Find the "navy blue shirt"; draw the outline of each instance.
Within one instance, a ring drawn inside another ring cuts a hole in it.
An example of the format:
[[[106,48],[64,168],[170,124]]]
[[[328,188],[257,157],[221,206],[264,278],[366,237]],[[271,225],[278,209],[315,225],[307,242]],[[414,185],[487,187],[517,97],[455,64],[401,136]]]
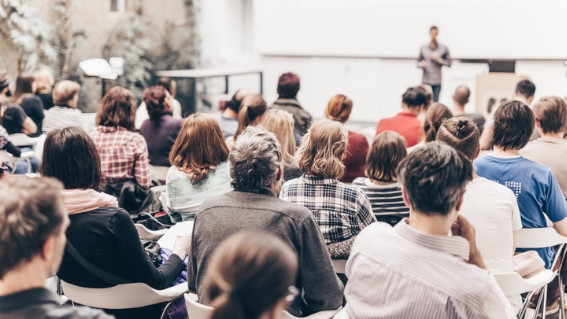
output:
[[[169,158],[169,154],[180,130],[183,123],[182,119],[176,119],[172,117],[172,112],[168,111],[163,113],[159,123],[154,122],[149,119],[143,123],[140,129],[140,134],[145,138],[147,145],[150,164],[156,166],[170,166]]]

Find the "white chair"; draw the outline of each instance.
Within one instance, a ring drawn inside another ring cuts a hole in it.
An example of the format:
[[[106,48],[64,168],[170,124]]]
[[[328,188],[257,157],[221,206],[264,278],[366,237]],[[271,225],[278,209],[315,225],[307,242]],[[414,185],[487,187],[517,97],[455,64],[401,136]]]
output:
[[[340,274],[345,274],[346,263],[347,261],[348,260],[332,259],[332,263],[335,273]]]
[[[30,137],[25,134],[21,133],[17,133],[15,134],[11,134],[9,135],[9,139],[12,143],[13,145],[18,147],[25,146],[34,146],[37,144],[38,138],[34,138]]]
[[[23,161],[27,162],[27,174],[31,174],[32,172],[32,168],[31,159],[36,156],[35,155],[34,151],[25,151],[21,153],[19,157],[16,157],[6,151],[2,150],[1,152],[0,150],[0,163],[3,162],[10,162],[14,164],[15,166],[16,162]]]
[[[168,166],[161,166],[149,165],[149,168],[152,179],[157,181],[160,182],[165,182],[169,168]]]
[[[144,226],[144,225],[135,223],[135,227],[136,229],[140,238],[156,241],[162,237],[168,230],[169,229],[155,230],[151,230]]]
[[[346,311],[346,307],[344,307],[338,312],[337,313],[333,318],[334,319],[349,319],[348,315]]]

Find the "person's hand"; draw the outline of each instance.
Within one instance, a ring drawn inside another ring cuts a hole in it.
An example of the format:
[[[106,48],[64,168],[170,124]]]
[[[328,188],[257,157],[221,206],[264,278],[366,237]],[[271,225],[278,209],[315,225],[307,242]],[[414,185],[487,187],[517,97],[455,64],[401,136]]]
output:
[[[418,64],[418,67],[421,68],[425,68],[427,66],[427,62],[423,60],[424,61],[420,61]]]
[[[188,254],[190,250],[191,240],[191,236],[182,236],[177,238],[174,244],[172,251],[173,253],[178,255],[181,259],[184,259],[187,254]]]
[[[481,268],[486,269],[485,265],[481,255],[476,245],[476,231],[474,227],[466,218],[459,214],[456,219],[451,228],[451,231],[454,236],[460,236],[466,239],[469,243],[470,248],[469,251],[469,263],[474,264]]]

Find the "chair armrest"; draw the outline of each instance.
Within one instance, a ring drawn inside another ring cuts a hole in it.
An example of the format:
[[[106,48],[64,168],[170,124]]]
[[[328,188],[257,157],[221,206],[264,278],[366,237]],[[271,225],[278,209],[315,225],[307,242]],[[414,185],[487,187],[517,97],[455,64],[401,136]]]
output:
[[[181,283],[172,287],[167,288],[162,290],[156,290],[156,294],[157,292],[160,296],[167,297],[169,301],[170,300],[174,299],[188,292],[188,285],[185,281],[185,283]]]

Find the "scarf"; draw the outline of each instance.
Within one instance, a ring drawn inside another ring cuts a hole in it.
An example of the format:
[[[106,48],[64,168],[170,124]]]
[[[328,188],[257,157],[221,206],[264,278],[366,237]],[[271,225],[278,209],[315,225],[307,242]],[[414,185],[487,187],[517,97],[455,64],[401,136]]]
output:
[[[113,196],[100,192],[98,192],[92,189],[72,189],[68,190],[63,190],[63,197],[64,205],[67,210],[69,215],[90,211],[102,207],[118,207],[117,199]]]

